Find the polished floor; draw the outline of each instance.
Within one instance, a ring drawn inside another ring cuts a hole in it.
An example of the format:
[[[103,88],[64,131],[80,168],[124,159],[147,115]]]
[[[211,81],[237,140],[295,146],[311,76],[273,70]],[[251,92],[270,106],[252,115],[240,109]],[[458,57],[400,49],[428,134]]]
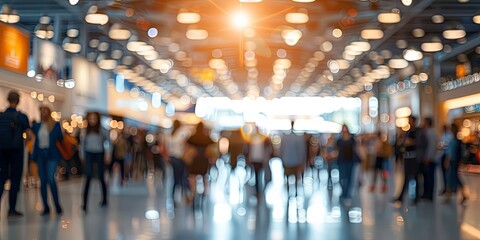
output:
[[[109,207],[100,208],[100,186],[94,181],[88,214],[84,214],[81,209],[82,178],[59,182],[61,200],[65,213],[61,216],[52,215],[47,217],[40,216],[41,202],[38,189],[34,188],[23,189],[19,196],[18,210],[26,215],[20,219],[8,219],[4,210],[8,208],[6,195],[1,201],[0,239],[50,240],[61,239],[140,239],[316,239],[433,239],[440,240],[463,239],[480,239],[480,214],[478,194],[480,187],[480,174],[462,174],[463,178],[467,184],[470,194],[470,198],[465,206],[455,203],[443,204],[440,196],[433,202],[421,202],[416,205],[395,206],[390,203],[397,180],[391,182],[390,191],[384,194],[379,192],[369,193],[367,188],[369,176],[364,176],[363,186],[355,188],[352,201],[348,203],[341,203],[338,197],[341,190],[336,179],[337,175],[333,174],[333,189],[327,188],[325,169],[318,174],[309,171],[304,182],[299,186],[296,194],[283,185],[267,187],[266,193],[268,201],[257,201],[252,195],[253,188],[246,183],[245,194],[241,190],[246,176],[243,171],[220,172],[215,173],[201,209],[195,209],[190,205],[177,204],[174,208],[170,201],[166,201],[164,184],[161,177],[151,174],[142,181],[132,181],[121,188],[115,180],[110,184],[109,195]],[[227,184],[221,180],[230,179]]]

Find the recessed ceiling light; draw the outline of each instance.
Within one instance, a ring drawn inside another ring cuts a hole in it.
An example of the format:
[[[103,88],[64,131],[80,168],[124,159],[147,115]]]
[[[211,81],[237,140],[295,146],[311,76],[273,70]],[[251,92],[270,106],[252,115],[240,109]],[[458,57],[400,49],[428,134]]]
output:
[[[423,29],[419,28],[415,28],[414,30],[413,28],[412,35],[417,38],[421,38],[421,37],[425,36],[425,31]]]
[[[401,21],[401,18],[399,9],[394,8],[391,12],[388,12],[380,13],[377,18],[380,23],[391,24],[397,23]]]
[[[383,38],[384,34],[384,32],[380,29],[372,28],[368,28],[370,29],[365,29],[361,31],[361,37],[364,39],[379,39]]]
[[[397,40],[396,42],[396,46],[401,49],[403,49],[407,47],[408,45],[407,41],[402,39],[401,40]]]
[[[433,15],[431,19],[433,23],[439,24],[444,22],[444,17],[441,15],[436,14],[438,15]]]

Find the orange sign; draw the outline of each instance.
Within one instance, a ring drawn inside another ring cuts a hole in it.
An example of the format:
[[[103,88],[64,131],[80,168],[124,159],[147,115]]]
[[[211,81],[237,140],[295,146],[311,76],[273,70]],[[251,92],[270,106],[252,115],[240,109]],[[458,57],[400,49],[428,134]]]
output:
[[[29,52],[30,48],[29,34],[25,33],[18,29],[10,25],[4,24],[0,24],[0,67],[19,73],[25,74],[27,73]]]

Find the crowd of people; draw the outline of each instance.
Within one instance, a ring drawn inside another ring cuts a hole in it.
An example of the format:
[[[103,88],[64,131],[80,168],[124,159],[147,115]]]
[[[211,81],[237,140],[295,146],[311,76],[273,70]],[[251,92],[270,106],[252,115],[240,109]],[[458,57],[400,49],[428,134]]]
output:
[[[392,172],[391,165],[402,168],[404,177],[403,188],[392,201],[400,206],[405,200],[405,196],[412,196],[413,205],[422,199],[434,201],[435,174],[436,166],[442,169],[442,185],[445,204],[449,202],[452,195],[458,191],[462,194],[461,204],[468,199],[465,189],[458,172],[464,153],[464,144],[457,138],[458,128],[455,124],[444,128],[444,132],[437,136],[432,118],[423,118],[421,125],[417,127],[417,119],[413,116],[409,117],[409,130],[397,132],[394,142],[390,140],[387,133],[364,134],[356,136],[351,133],[347,125],[343,124],[339,134],[307,134],[295,131],[295,122],[291,121],[291,127],[289,131],[264,133],[259,127],[255,126],[246,131],[242,129],[220,133],[220,139],[226,139],[227,145],[226,150],[210,137],[210,130],[201,122],[195,126],[183,125],[178,121],[174,121],[172,127],[155,133],[153,139],[148,140],[145,131],[114,130],[113,135],[100,125],[100,113],[90,112],[86,114],[87,127],[78,132],[78,154],[73,155],[80,160],[84,179],[83,195],[81,209],[87,214],[91,181],[94,177],[99,180],[102,192],[100,207],[108,207],[108,187],[115,173],[116,165],[120,170],[120,186],[132,179],[141,179],[151,171],[161,171],[164,177],[172,172],[173,182],[167,191],[168,198],[175,198],[185,204],[191,203],[199,187],[198,182],[207,182],[210,169],[218,159],[223,159],[234,168],[237,159],[242,158],[253,170],[252,176],[255,180],[255,193],[258,198],[264,198],[263,192],[269,179],[269,160],[278,156],[282,161],[286,177],[301,180],[306,167],[318,168],[318,158],[328,171],[328,189],[332,189],[332,170],[338,168],[339,180],[342,191],[340,198],[344,203],[348,203],[352,197],[353,188],[357,185],[361,186],[365,181],[369,182],[368,191],[373,193],[377,187],[377,177],[381,178],[380,193],[388,192],[388,179]],[[0,186],[4,185],[7,179],[11,181],[8,217],[20,217],[24,215],[15,208],[22,177],[24,152],[31,153],[27,155],[35,169],[29,169],[28,173],[38,172],[43,208],[41,215],[50,215],[47,190],[50,189],[56,214],[60,215],[63,211],[56,182],[59,162],[63,158],[56,143],[63,140],[66,133],[62,130],[62,126],[51,118],[52,107],[47,105],[40,106],[41,121],[31,127],[26,115],[15,110],[21,98],[17,92],[13,91],[8,94],[9,107],[5,112],[11,114],[1,119],[14,118],[16,123],[14,134],[9,144],[0,146]],[[356,169],[360,169],[364,173],[358,179],[354,178]],[[412,181],[415,181],[415,193],[408,193]],[[24,151],[23,134],[26,138],[28,151]],[[203,192],[208,186],[200,186]],[[0,190],[0,198],[3,192],[3,186]],[[390,164],[395,159],[395,164]]]

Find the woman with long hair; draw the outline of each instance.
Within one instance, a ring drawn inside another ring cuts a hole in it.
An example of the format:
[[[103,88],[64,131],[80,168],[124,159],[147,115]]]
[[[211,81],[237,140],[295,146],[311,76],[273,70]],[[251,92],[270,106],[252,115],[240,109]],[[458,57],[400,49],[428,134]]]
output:
[[[50,186],[51,193],[53,198],[57,215],[61,214],[63,212],[59,201],[57,185],[55,179],[55,175],[59,160],[62,158],[55,142],[63,140],[63,135],[61,127],[59,123],[54,121],[51,116],[52,109],[48,106],[44,105],[40,107],[41,118],[41,122],[37,123],[33,125],[33,130],[35,137],[34,150],[33,148],[32,158],[38,164],[38,168],[41,185],[40,188],[41,196],[44,208],[43,211],[42,216],[48,215],[50,212],[48,201],[47,186]]]
[[[100,204],[101,207],[107,207],[107,190],[104,173],[104,159],[105,155],[104,142],[107,141],[107,134],[101,130],[100,121],[100,114],[97,112],[88,112],[86,118],[88,123],[86,130],[82,132],[80,137],[81,145],[81,150],[80,152],[81,158],[84,164],[84,171],[86,178],[83,195],[83,201],[82,210],[87,213],[87,207],[90,183],[95,171],[101,184],[102,192],[102,200]],[[94,170],[96,165],[96,171]]]

